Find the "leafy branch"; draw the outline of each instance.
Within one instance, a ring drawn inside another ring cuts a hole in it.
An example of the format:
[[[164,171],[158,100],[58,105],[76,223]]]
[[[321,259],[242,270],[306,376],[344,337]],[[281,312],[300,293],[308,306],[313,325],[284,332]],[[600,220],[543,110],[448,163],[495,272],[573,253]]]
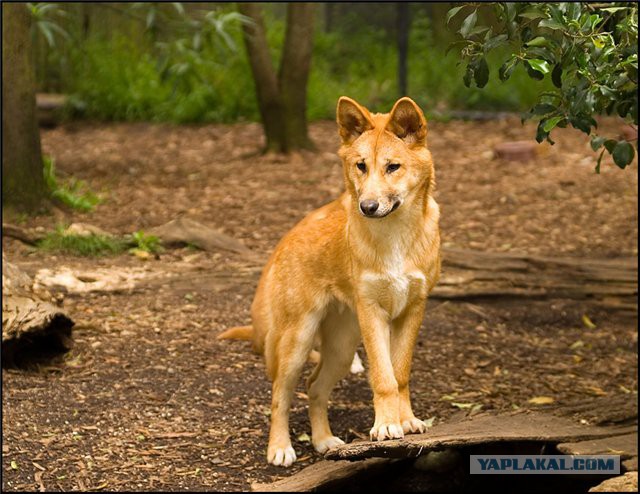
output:
[[[463,80],[468,88],[473,82],[481,89],[489,81],[490,69],[485,56],[500,46],[508,46],[511,52],[498,70],[499,79],[506,83],[517,66],[522,66],[533,80],[538,81],[550,77],[554,87],[552,91],[541,92],[538,101],[522,118],[539,120],[535,139],[539,142],[546,140],[552,144],[551,133],[554,128],[570,125],[590,136],[592,150],[602,149],[595,169],[599,173],[604,152],[610,153],[617,167],[624,168],[633,161],[635,150],[630,142],[599,135],[593,131],[598,128],[594,115],[615,114],[637,127],[638,115],[637,4],[623,2],[598,4],[579,3],[490,2],[459,5],[448,11],[446,21],[451,27],[453,18],[462,18],[457,31],[461,38],[461,57],[468,62]],[[497,21],[494,26],[485,26],[478,23],[480,9],[492,9]]]

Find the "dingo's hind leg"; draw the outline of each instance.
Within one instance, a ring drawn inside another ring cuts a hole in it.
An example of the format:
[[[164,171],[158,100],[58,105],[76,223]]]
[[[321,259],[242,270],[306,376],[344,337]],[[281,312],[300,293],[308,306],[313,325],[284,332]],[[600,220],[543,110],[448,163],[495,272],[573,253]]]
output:
[[[321,453],[345,442],[333,435],[329,424],[327,409],[329,396],[336,383],[342,378],[347,375],[352,364],[354,353],[360,340],[360,336],[356,316],[349,310],[345,310],[341,313],[333,307],[327,314],[320,327],[321,343],[320,360],[307,382],[309,399],[309,410],[312,432],[312,442],[316,450]]]
[[[291,324],[279,332],[279,338],[273,340],[267,339],[267,353],[271,358],[270,367],[273,380],[272,393],[271,423],[267,456],[268,462],[277,466],[290,466],[296,459],[296,455],[291,443],[289,432],[289,414],[293,393],[312,346],[316,332],[322,317],[321,313],[314,312],[300,318],[300,322]]]

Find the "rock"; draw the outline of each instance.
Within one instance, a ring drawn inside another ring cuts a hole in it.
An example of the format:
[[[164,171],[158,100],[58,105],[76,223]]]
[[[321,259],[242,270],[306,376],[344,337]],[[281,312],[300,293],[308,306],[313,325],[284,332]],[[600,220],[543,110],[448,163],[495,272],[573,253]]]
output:
[[[589,492],[638,492],[638,471],[628,472],[623,475],[608,479],[589,490]]]
[[[92,235],[112,237],[112,234],[94,225],[89,224],[85,223],[72,223],[64,232],[65,235],[74,235],[83,237],[87,237]]]
[[[535,158],[538,144],[532,141],[515,141],[511,142],[506,142],[496,145],[494,149],[494,156],[499,159],[503,159],[509,161],[519,161],[521,162],[530,160]]]

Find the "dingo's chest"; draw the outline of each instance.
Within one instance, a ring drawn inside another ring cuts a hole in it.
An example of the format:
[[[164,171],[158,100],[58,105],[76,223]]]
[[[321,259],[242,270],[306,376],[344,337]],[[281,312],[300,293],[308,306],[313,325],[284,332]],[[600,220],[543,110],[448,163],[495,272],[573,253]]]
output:
[[[426,296],[427,290],[426,276],[420,270],[375,272],[367,270],[362,273],[359,282],[358,291],[362,296],[375,301],[394,319],[400,315],[408,305],[417,298]]]

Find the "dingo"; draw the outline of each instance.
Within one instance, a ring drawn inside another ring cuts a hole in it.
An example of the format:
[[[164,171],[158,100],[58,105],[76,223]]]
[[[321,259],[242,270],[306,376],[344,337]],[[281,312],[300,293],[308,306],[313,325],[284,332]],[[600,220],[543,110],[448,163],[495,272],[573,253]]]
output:
[[[268,374],[273,383],[271,423],[267,459],[274,465],[289,466],[297,459],[289,436],[289,411],[294,389],[316,339],[320,340],[320,359],[307,382],[313,446],[320,454],[344,442],[332,434],[327,415],[328,398],[334,385],[348,373],[356,348],[362,338],[369,363],[369,378],[374,397],[375,422],[370,432],[371,439],[402,438],[405,433],[426,431],[426,424],[414,416],[410,402],[409,379],[413,349],[423,317],[427,296],[438,280],[440,271],[439,207],[432,197],[435,181],[432,159],[426,144],[426,120],[420,108],[409,97],[399,99],[389,114],[373,114],[350,98],[340,97],[337,107],[337,121],[342,142],[339,154],[342,160],[346,190],[338,199],[309,214],[281,240],[263,270],[252,306],[252,326],[233,328],[221,334],[219,338],[252,339],[255,351],[264,354]]]

